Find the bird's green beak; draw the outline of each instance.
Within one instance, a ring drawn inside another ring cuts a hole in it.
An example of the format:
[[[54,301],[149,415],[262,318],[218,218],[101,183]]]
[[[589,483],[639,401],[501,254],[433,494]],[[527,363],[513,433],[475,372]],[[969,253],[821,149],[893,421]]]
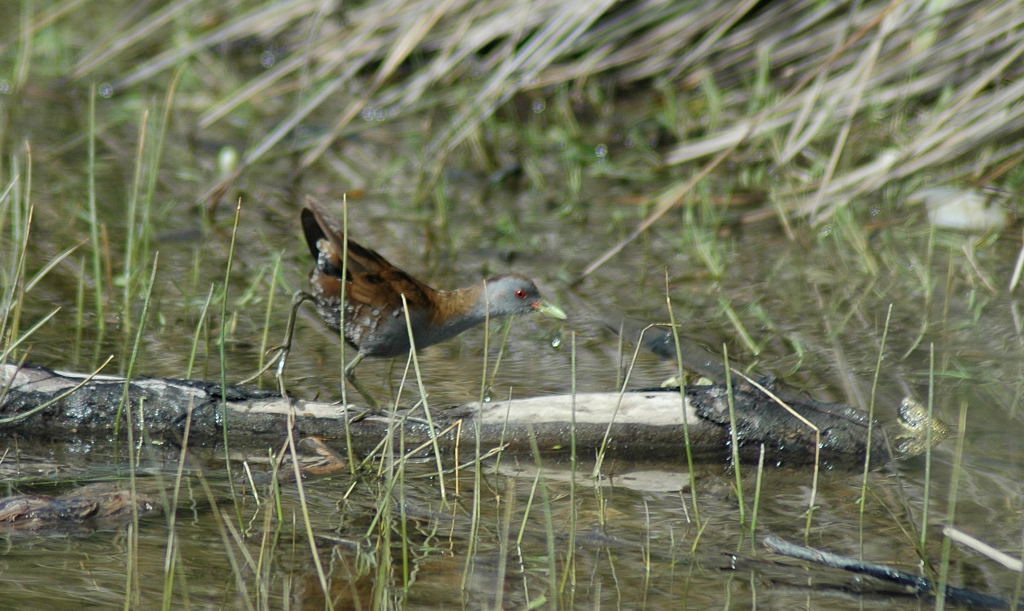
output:
[[[538,312],[559,320],[566,320],[568,315],[559,307],[544,300],[540,300],[532,304],[533,308]]]

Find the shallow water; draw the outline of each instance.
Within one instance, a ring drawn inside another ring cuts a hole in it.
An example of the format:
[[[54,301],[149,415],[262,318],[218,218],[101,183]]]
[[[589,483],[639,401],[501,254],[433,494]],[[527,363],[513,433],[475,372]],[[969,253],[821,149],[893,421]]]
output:
[[[839,221],[789,242],[773,222],[701,230],[702,206],[674,212],[572,290],[566,282],[635,226],[650,210],[627,202],[642,188],[593,173],[585,178],[583,202],[567,211],[524,179],[497,186],[459,155],[443,181],[443,202],[417,206],[412,181],[400,173],[366,177],[366,193],[349,201],[350,233],[410,272],[446,289],[509,269],[533,276],[547,296],[571,314],[566,324],[531,316],[514,321],[490,395],[497,397],[569,392],[572,348],[576,350],[575,385],[581,391],[617,389],[634,348],[607,329],[623,314],[644,322],[667,322],[666,289],[684,332],[714,347],[727,340],[734,360],[780,377],[815,397],[866,407],[890,303],[893,307],[878,385],[878,413],[889,420],[895,400],[906,394],[926,398],[933,343],[936,414],[954,424],[963,404],[967,414],[955,524],[1016,556],[1021,550],[1021,332],[1019,295],[1004,288],[1020,243],[1012,236],[975,244],[964,234],[938,232],[931,249],[922,211],[893,208],[878,216],[861,255]],[[734,476],[724,463],[696,467],[698,526],[685,465],[605,463],[601,485],[594,486],[586,455],[571,486],[563,457],[546,457],[539,472],[531,456],[503,456],[500,466],[488,460],[478,483],[469,471],[447,479],[444,501],[430,460],[411,462],[401,489],[383,490],[382,479],[346,474],[311,478],[303,484],[317,550],[339,607],[372,600],[415,608],[489,606],[499,599],[510,609],[544,601],[553,589],[565,606],[660,607],[879,608],[919,605],[912,597],[857,595],[862,581],[773,556],[747,536],[755,477],[752,465],[742,469],[746,514],[741,522]],[[254,497],[241,463],[265,477],[268,447],[233,455],[230,479],[219,450],[201,454],[209,496],[194,478],[176,508],[173,585],[164,579],[169,530],[167,515],[143,520],[135,544],[123,529],[70,536],[9,537],[0,552],[0,598],[13,607],[66,605],[154,607],[168,591],[175,606],[324,606],[295,486],[284,486],[280,516]],[[191,149],[180,125],[168,136],[165,170],[151,214],[155,223],[150,252],[160,252],[156,286],[136,368],[137,375],[184,377],[196,325],[209,287],[223,279],[230,239],[229,205],[207,223],[191,203],[213,177],[212,151]],[[290,293],[304,287],[309,260],[282,165],[246,176],[225,324],[216,312],[201,334],[194,378],[218,378],[217,335],[226,332],[227,379],[237,381],[257,369],[273,256],[283,255],[267,343],[281,338]],[[861,472],[825,471],[818,482],[808,544],[918,572],[914,544],[924,496],[924,461],[917,458],[869,475],[866,509],[859,514]],[[55,368],[90,369],[111,353],[122,371],[134,331],[118,313],[121,285],[110,286],[106,337],[99,338],[88,286],[83,330],[76,331],[76,286],[89,261],[86,247],[57,267],[25,297],[24,328],[59,304],[62,312],[32,340],[31,361]],[[28,268],[38,270],[57,253],[86,238],[84,145],[69,144],[66,132],[49,133],[27,119],[14,127],[33,135],[33,227]],[[123,449],[104,439],[67,447],[7,437],[2,465],[9,492],[44,492],[88,481],[124,478],[128,464]],[[493,367],[501,327],[497,323],[420,352],[419,362],[432,406],[480,397],[484,366],[483,333],[492,334],[486,367]],[[811,470],[769,465],[763,476],[757,532],[803,542],[812,484]],[[287,370],[289,386],[298,395],[338,397],[339,343],[306,311]],[[123,255],[130,160],[108,140],[98,165],[100,220],[108,230],[115,276]],[[934,449],[927,562],[938,568],[957,440],[948,440]],[[953,549],[949,583],[1010,597],[1018,577],[966,551]],[[54,124],[79,129],[85,122],[84,93],[40,86],[45,96],[23,99]],[[403,126],[379,127],[375,140],[346,140],[338,155],[392,161],[402,155],[383,143],[402,142]],[[361,378],[384,397],[395,390],[405,361],[368,361],[359,369]],[[655,386],[675,372],[675,365],[642,352],[630,370],[630,387]],[[173,447],[140,451],[147,479],[173,480],[177,457]],[[307,176],[301,190],[336,203],[343,188],[329,171],[320,168]],[[729,304],[759,349],[754,356],[723,309]],[[109,138],[131,145],[131,129],[120,123]],[[392,499],[383,527],[375,525],[382,497]],[[117,100],[101,102],[98,117],[109,119]],[[142,313],[138,295],[130,309],[134,325]],[[214,142],[231,138],[215,131],[204,135]],[[140,576],[129,588],[130,565]]]

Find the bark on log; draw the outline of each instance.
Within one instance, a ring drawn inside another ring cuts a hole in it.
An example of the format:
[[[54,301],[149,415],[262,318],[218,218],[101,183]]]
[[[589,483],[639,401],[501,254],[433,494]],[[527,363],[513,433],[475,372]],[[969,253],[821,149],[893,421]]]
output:
[[[279,442],[287,432],[289,414],[294,414],[295,434],[322,436],[344,443],[347,427],[356,450],[372,447],[387,433],[402,428],[407,448],[432,439],[422,408],[394,410],[352,422],[364,410],[335,404],[281,398],[271,391],[230,385],[223,393],[219,383],[196,380],[137,378],[128,382],[118,376],[97,376],[82,385],[85,375],[32,366],[0,365],[0,434],[64,439],[111,437],[118,414],[131,415],[134,426],[145,426],[151,436],[181,438],[191,409],[191,443],[215,444],[221,441],[226,424],[232,444]],[[514,450],[529,450],[531,436],[543,452],[568,452],[573,434],[578,454],[593,457],[604,446],[608,456],[637,459],[652,458],[685,460],[684,418],[695,455],[706,460],[729,460],[731,441],[726,387],[711,384],[677,390],[544,396],[430,410],[437,443],[444,449],[474,445],[478,426],[483,450],[505,445]],[[848,407],[789,396],[786,403],[819,430],[821,436],[759,389],[747,386],[734,389],[734,406],[741,459],[755,462],[763,443],[768,464],[805,464],[815,460],[815,446],[820,444],[822,464],[838,466],[863,465],[868,435],[867,419],[863,413]],[[885,432],[895,425],[873,427],[872,465],[882,464],[893,457]],[[51,405],[22,419],[10,420],[50,401]],[[80,383],[78,390],[61,397]]]

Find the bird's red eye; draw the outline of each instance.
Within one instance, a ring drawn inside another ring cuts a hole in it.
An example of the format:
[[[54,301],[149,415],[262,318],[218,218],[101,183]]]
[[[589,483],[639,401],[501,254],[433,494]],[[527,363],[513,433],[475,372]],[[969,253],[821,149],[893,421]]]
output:
[[[514,295],[518,298],[521,299],[525,299],[527,296],[527,292],[525,289],[519,288],[514,291]]]

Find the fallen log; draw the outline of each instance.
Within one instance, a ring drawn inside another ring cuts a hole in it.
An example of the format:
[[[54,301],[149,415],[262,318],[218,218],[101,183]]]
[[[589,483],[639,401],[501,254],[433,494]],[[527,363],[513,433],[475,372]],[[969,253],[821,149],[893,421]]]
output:
[[[401,429],[407,447],[434,440],[443,449],[474,444],[478,434],[483,450],[501,446],[513,451],[529,451],[532,439],[543,452],[568,452],[572,439],[581,456],[604,455],[630,459],[685,459],[684,424],[695,457],[707,460],[729,460],[732,440],[727,389],[722,385],[690,386],[683,389],[545,396],[470,404],[430,411],[428,419],[422,407],[393,409],[368,415],[358,407],[281,397],[271,391],[199,380],[92,376],[8,363],[0,365],[0,434],[64,439],[112,437],[119,414],[121,432],[129,424],[145,427],[149,435],[181,439],[189,422],[191,443],[215,444],[223,440],[225,426],[232,444],[240,447],[282,440],[291,421],[296,435],[341,440],[350,438],[356,451],[376,445],[383,436]],[[741,461],[757,460],[763,444],[766,460],[776,464],[806,464],[819,458],[826,467],[862,465],[868,450],[868,418],[850,407],[786,395],[784,402],[771,390],[755,384],[733,388],[736,435]],[[901,415],[900,421],[872,425],[871,460],[873,466],[922,451],[924,444],[896,442],[907,438],[909,428]]]

